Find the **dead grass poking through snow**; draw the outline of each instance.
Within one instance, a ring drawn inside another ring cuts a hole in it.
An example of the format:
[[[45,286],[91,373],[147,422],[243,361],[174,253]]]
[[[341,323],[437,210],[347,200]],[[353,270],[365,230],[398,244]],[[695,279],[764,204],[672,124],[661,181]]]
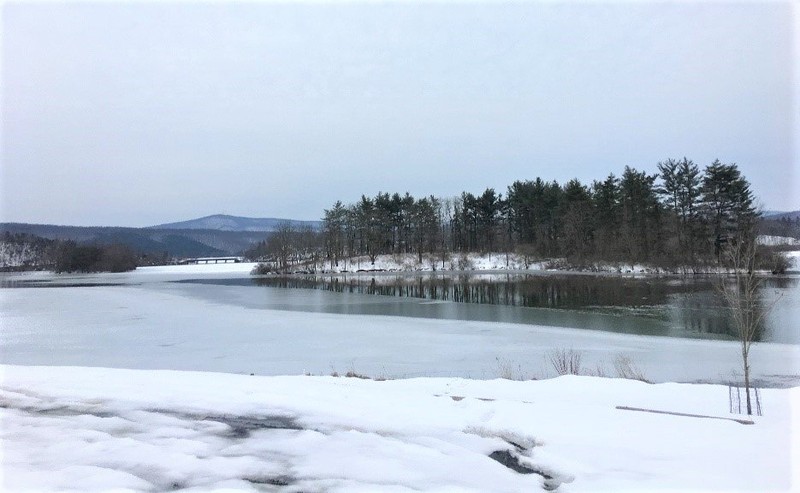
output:
[[[554,349],[548,353],[547,357],[552,367],[558,375],[579,375],[583,374],[582,369],[582,353],[571,349]]]

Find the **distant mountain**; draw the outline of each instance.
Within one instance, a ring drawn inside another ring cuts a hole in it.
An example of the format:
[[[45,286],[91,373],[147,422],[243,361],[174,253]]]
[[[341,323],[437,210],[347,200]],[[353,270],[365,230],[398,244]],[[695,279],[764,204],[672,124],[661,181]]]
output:
[[[266,239],[282,224],[288,222],[294,227],[309,226],[315,229],[321,229],[321,221],[303,221],[272,218],[250,218],[225,215],[214,215],[186,221],[158,225],[146,228],[104,227],[86,227],[17,223],[0,223],[0,232],[25,233],[49,239],[72,240],[81,243],[107,244],[118,243],[127,245],[137,252],[145,254],[161,254],[165,252],[174,257],[239,255],[255,244]]]
[[[217,214],[196,219],[178,222],[162,224],[150,227],[145,229],[209,230],[225,231],[248,232],[275,232],[280,224],[288,223],[295,227],[306,226],[310,226],[315,229],[321,228],[321,221],[304,221],[273,218],[251,218]]]
[[[791,220],[795,220],[800,217],[800,210],[790,212],[774,211],[764,211],[763,217],[767,219],[781,219],[788,218]]]
[[[16,223],[1,223],[0,234],[7,231],[11,233],[25,233],[49,239],[71,240],[85,244],[89,243],[102,244],[122,243],[143,254],[160,254],[165,252],[174,257],[183,257],[237,255],[242,253],[254,244],[267,238],[270,233],[261,231],[229,231],[193,229],[158,229],[111,227],[85,227]]]

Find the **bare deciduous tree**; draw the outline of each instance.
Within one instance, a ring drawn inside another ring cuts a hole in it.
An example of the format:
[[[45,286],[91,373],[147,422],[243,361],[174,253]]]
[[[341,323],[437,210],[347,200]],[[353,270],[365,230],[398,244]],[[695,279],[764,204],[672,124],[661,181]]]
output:
[[[735,333],[739,340],[743,367],[747,409],[747,415],[752,414],[750,386],[750,362],[749,357],[752,344],[756,341],[763,319],[775,304],[777,298],[768,305],[763,304],[761,289],[764,279],[755,272],[756,250],[757,246],[754,239],[741,239],[728,244],[723,253],[732,271],[733,279],[725,278],[720,282],[719,289],[730,310],[734,325]]]

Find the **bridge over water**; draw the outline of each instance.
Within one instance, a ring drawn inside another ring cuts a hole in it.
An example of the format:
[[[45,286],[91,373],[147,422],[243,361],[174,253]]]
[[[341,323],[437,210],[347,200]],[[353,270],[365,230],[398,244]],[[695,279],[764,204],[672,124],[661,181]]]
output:
[[[243,257],[228,256],[230,257],[208,257],[188,258],[179,260],[178,264],[182,265],[187,264],[193,264],[228,263],[230,262],[235,263],[239,263],[244,261]]]

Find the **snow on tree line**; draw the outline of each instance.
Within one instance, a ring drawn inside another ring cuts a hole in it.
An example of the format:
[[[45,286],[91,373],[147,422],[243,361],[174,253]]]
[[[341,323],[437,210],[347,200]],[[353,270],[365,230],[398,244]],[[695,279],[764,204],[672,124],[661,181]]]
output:
[[[135,269],[138,261],[137,255],[127,246],[119,244],[103,245],[79,245],[75,241],[48,239],[25,233],[11,233],[6,231],[0,239],[0,270],[10,271],[29,270],[52,270],[56,272],[121,272]]]
[[[24,234],[13,234],[9,232],[4,232],[0,245],[0,265],[5,270],[22,270],[35,269],[39,268],[44,269],[49,263],[49,259],[53,250],[54,240],[45,239],[34,235]]]

